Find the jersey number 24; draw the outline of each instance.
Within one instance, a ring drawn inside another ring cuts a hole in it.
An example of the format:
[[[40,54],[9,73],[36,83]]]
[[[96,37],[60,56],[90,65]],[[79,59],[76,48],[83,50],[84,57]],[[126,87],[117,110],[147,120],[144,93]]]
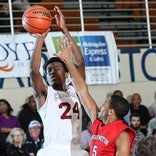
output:
[[[59,106],[60,109],[64,108],[62,107],[66,108],[64,112],[61,116],[61,119],[71,119],[72,117],[73,116],[68,113],[71,111],[73,112],[71,113],[77,113],[77,119],[79,119],[79,109],[78,104],[76,101],[73,107],[71,109],[71,105],[67,102],[63,102],[65,103],[61,103]]]

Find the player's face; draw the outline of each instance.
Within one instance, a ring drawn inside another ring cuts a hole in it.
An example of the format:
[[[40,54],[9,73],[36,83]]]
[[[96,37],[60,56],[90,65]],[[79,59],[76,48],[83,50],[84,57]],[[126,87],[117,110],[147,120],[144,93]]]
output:
[[[99,118],[105,123],[107,123],[107,121],[109,117],[109,108],[110,102],[110,98],[108,98],[100,108]]]
[[[60,62],[52,62],[54,63],[50,63],[47,67],[47,78],[50,85],[58,86],[62,85],[61,86],[65,83],[65,80],[68,75],[68,74],[69,73],[65,72],[64,68]]]

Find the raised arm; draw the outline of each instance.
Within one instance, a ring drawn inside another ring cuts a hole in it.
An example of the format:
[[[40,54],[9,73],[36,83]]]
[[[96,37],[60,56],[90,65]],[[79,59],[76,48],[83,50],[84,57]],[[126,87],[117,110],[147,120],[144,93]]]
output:
[[[30,71],[31,69],[30,75],[32,82],[32,86],[34,91],[35,99],[36,100],[38,109],[44,104],[46,98],[47,92],[47,87],[44,82],[39,70],[40,70],[41,60],[42,47],[44,42],[44,40],[46,36],[49,31],[48,29],[48,31],[42,34],[36,34],[36,42],[33,54],[32,55],[30,63]]]
[[[75,59],[77,64],[76,65],[77,68],[80,74],[85,81],[85,65],[84,61],[83,56],[79,48],[73,39],[68,30],[65,23],[65,19],[64,16],[61,11],[56,5],[54,8],[54,10],[58,13],[55,16],[56,21],[57,25],[62,31],[68,39],[72,44],[71,50],[72,48],[72,53]]]
[[[88,90],[88,89],[87,85],[84,80],[81,76],[77,69],[74,65],[72,61],[70,55],[71,57],[71,44],[67,41],[69,40],[62,39],[62,43],[58,42],[61,52],[58,54],[54,54],[58,57],[64,61],[68,69],[70,74],[71,74],[73,81],[73,83],[81,99],[82,100],[85,107],[86,108],[92,122],[97,118],[98,109],[97,108],[96,104],[94,100],[91,96]]]

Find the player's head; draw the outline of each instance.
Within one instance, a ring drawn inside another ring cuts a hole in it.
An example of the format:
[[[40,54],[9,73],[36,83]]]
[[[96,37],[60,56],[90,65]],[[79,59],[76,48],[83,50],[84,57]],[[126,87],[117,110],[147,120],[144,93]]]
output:
[[[51,57],[53,58],[50,58],[47,62],[44,67],[46,75],[47,75],[47,79],[49,84],[52,85],[53,85],[54,88],[57,89],[65,83],[65,80],[68,76],[68,70],[65,64],[60,58],[56,57]]]
[[[124,98],[120,96],[116,95],[112,95],[111,98],[110,103],[110,107],[108,108],[114,109],[116,116],[118,119],[123,119],[124,116],[128,113],[129,109],[129,102]]]
[[[56,57],[51,57],[46,63],[44,67],[45,73],[47,73],[47,66],[51,63],[56,62],[60,62],[62,65],[65,71],[68,72],[68,70],[65,64],[60,58]]]
[[[109,122],[112,116],[114,116],[113,118],[115,117],[117,119],[123,119],[124,116],[128,113],[129,109],[129,105],[128,101],[124,98],[120,96],[116,95],[113,95],[107,99],[100,109],[99,118],[100,116],[100,118],[105,124]]]

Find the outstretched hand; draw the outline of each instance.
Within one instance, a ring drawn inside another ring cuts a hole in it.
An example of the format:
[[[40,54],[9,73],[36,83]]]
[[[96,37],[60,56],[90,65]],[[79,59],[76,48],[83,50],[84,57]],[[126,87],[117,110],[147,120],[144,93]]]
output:
[[[57,14],[55,16],[57,26],[61,29],[65,28],[66,27],[65,23],[65,19],[64,16],[58,6],[55,6],[54,9],[55,10]]]
[[[60,47],[60,52],[58,53],[54,53],[55,56],[59,57],[62,61],[67,62],[71,60],[71,42],[68,41],[70,40],[66,39],[68,38],[62,37],[61,42],[60,40],[56,41],[58,42],[59,49]]]

